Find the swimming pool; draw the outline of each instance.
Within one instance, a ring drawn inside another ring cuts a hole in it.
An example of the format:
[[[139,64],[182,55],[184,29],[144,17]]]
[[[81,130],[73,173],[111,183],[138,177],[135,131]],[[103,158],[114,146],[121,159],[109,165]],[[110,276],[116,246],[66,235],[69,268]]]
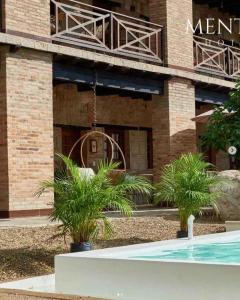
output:
[[[55,282],[57,292],[86,296],[101,297],[105,299],[144,300],[179,300],[191,298],[195,300],[224,300],[228,299],[239,300],[240,290],[240,230],[235,232],[196,237],[192,242],[186,239],[167,241],[94,251],[86,253],[77,253],[57,256],[55,260],[56,277]]]
[[[163,250],[159,249],[152,251],[144,252],[140,255],[130,256],[130,258],[141,259],[163,260],[180,261],[203,262],[214,262],[228,264],[240,264],[240,240],[238,241],[234,241],[204,244],[202,243],[189,245],[185,247],[177,249],[169,249]]]

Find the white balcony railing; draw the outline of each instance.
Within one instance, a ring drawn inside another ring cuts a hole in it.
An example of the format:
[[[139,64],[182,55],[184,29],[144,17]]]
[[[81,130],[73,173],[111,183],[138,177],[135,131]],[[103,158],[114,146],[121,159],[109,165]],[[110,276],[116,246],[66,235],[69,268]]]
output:
[[[162,50],[161,46],[162,26],[139,19],[116,13],[96,7],[82,3],[76,0],[51,0],[52,6],[54,6],[54,15],[51,16],[51,21],[52,41],[77,47],[81,47],[104,52],[136,59],[153,61],[158,63],[162,63]]]
[[[217,42],[200,37],[194,36],[194,64],[195,70],[215,75],[232,79],[237,79],[240,75],[240,49],[232,46],[224,45],[219,42]]]

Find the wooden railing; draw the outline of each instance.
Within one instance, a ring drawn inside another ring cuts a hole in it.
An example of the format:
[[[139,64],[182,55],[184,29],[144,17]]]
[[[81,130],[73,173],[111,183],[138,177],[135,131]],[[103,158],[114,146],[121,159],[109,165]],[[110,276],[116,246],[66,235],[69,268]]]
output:
[[[231,79],[237,79],[240,75],[240,49],[238,48],[222,44],[221,42],[217,42],[207,39],[195,36],[194,37],[194,62],[195,70]]]
[[[162,63],[162,51],[161,46],[162,26],[148,22],[144,20],[116,13],[103,9],[82,3],[76,0],[51,0],[52,6],[54,6],[54,13],[51,17],[51,22],[52,40],[59,43],[71,45],[75,47],[81,47],[104,52],[142,60],[147,60]]]

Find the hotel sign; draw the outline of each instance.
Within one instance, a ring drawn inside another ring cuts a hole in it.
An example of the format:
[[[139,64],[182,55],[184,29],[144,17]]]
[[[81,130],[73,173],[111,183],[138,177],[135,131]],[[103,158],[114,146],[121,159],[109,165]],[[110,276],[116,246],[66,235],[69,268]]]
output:
[[[187,22],[186,31],[187,33],[191,33],[201,35],[205,34],[206,35],[221,35],[227,33],[230,35],[240,35],[240,18],[230,18],[227,22],[220,19],[212,18],[206,18],[202,19],[198,19],[195,26],[188,18]],[[224,45],[224,41],[220,39],[218,44]],[[232,44],[234,44],[234,40],[231,40]]]

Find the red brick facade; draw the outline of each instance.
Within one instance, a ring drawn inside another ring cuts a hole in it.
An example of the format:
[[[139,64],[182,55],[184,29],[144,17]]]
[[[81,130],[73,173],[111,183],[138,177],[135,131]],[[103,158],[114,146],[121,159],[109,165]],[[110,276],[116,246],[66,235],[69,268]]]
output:
[[[92,126],[92,115],[93,93],[90,89],[82,90],[75,84],[59,82],[53,84],[53,62],[63,59],[64,63],[74,64],[80,62],[71,56],[71,48],[48,43],[50,39],[50,0],[4,0],[3,30],[13,37],[22,36],[27,44],[0,45],[0,217],[10,217],[49,214],[54,196],[48,193],[37,199],[34,195],[41,181],[52,178],[54,174],[54,152],[63,152],[63,142],[64,129],[74,128],[84,133]],[[197,17],[206,8],[201,6],[201,11],[193,13],[193,0],[153,0],[145,1],[115,0],[114,11],[137,17],[141,17],[164,26],[164,67],[137,60],[127,60],[103,53],[108,59],[108,69],[117,68],[123,73],[129,71],[131,65],[133,79],[137,71],[139,77],[148,72],[160,82],[164,81],[164,95],[154,95],[146,101],[140,96],[123,95],[118,91],[97,97],[97,122],[101,131],[121,129],[128,169],[153,173],[155,180],[159,180],[162,168],[166,164],[183,153],[196,151],[196,124],[191,120],[195,115],[195,81],[209,83],[209,77],[197,76],[193,70],[193,36],[185,32],[187,21]],[[102,158],[107,153],[102,139],[97,139],[98,151],[96,155],[88,149],[87,163],[91,165]],[[84,52],[85,58],[84,63],[87,67],[95,64],[94,56],[102,64],[99,54],[74,47],[80,54]],[[93,4],[92,0],[84,2]],[[153,170],[150,162],[153,161]]]

